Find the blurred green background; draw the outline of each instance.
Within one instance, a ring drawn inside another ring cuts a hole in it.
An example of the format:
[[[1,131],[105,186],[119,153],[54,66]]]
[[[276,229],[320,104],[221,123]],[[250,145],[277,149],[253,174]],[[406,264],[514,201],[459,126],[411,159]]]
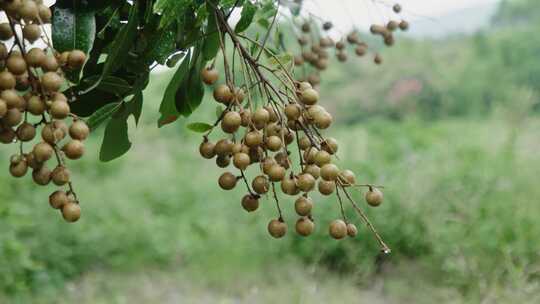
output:
[[[218,188],[216,180],[222,171],[197,155],[201,137],[185,129],[186,122],[213,121],[215,104],[209,98],[191,119],[158,130],[156,124],[158,105],[171,72],[155,74],[145,94],[145,109],[140,127],[130,134],[134,147],[124,158],[105,164],[97,162],[102,129],[89,140],[85,159],[71,164],[83,209],[81,221],[67,225],[46,200],[52,188],[37,188],[29,179],[15,180],[6,174],[0,174],[0,303],[276,303],[510,303],[540,303],[540,220],[540,125],[538,95],[540,88],[540,7],[536,0],[501,2],[489,24],[476,33],[429,38],[400,37],[395,48],[383,51],[385,64],[379,68],[366,59],[352,60],[346,65],[334,64],[323,77],[322,102],[335,117],[336,125],[327,135],[340,139],[340,166],[354,169],[360,181],[386,185],[384,205],[367,211],[394,253],[376,265],[378,248],[373,238],[359,222],[359,237],[336,242],[327,235],[326,224],[339,215],[336,199],[316,196],[317,233],[306,240],[291,233],[281,240],[273,240],[266,232],[267,222],[276,215],[272,201],[264,199],[260,210],[250,215],[240,208],[241,189],[226,193]],[[293,199],[282,197],[289,227],[294,224]],[[6,162],[13,151],[4,148],[1,155]],[[362,192],[353,194],[360,201]]]

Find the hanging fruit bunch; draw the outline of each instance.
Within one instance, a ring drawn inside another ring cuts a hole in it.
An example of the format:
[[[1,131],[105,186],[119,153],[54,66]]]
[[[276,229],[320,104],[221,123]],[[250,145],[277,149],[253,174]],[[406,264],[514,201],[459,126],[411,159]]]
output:
[[[318,91],[314,86],[318,85],[318,74],[311,74],[305,79],[299,81],[296,72],[306,61],[317,70],[325,70],[329,60],[327,48],[336,47],[336,56],[341,61],[346,58],[344,41],[335,44],[330,37],[316,36],[313,30],[317,23],[304,23],[299,27],[303,34],[298,38],[302,51],[301,55],[294,56],[290,65],[267,46],[269,34],[261,41],[256,40],[229,25],[226,14],[218,8],[212,12],[217,26],[224,71],[220,73],[215,66],[215,61],[201,70],[201,79],[205,84],[214,86],[213,97],[216,102],[222,105],[223,109],[214,124],[208,126],[198,150],[203,158],[214,159],[217,166],[226,169],[218,179],[218,185],[224,190],[231,190],[239,186],[246,187],[246,193],[240,200],[240,205],[248,212],[254,212],[259,208],[261,199],[266,195],[275,201],[277,216],[269,221],[267,228],[270,235],[275,238],[282,238],[288,230],[280,202],[280,195],[292,197],[297,218],[294,226],[297,233],[302,236],[308,236],[314,232],[316,220],[312,212],[316,205],[311,194],[317,192],[324,196],[335,195],[340,218],[328,223],[328,231],[331,237],[338,239],[357,236],[358,230],[357,226],[345,216],[345,203],[349,203],[378,241],[382,252],[389,253],[390,249],[384,242],[360,206],[352,197],[351,191],[359,187],[366,188],[365,200],[370,207],[378,207],[383,201],[382,186],[358,183],[354,172],[346,168],[340,168],[336,162],[339,146],[337,140],[323,134],[334,122],[332,115],[322,106]],[[356,54],[363,55],[368,51],[368,45],[360,40],[354,31],[345,38],[351,44],[356,45]],[[333,26],[328,22],[321,24],[323,31],[329,31]],[[276,10],[268,34],[276,21]],[[388,28],[386,40],[393,38]],[[212,140],[210,136],[217,132],[221,133]],[[240,76],[236,77],[235,68]]]
[[[85,122],[70,112],[70,100],[61,90],[66,83],[64,77],[65,73],[80,70],[86,59],[85,53],[76,49],[60,53],[53,48],[45,32],[45,25],[51,22],[51,10],[40,1],[26,0],[1,1],[0,8],[7,18],[0,26],[0,59],[2,63],[0,73],[0,143],[16,147],[17,153],[10,157],[9,171],[15,178],[22,178],[29,174],[35,184],[43,186],[53,184],[58,188],[49,197],[50,206],[61,211],[64,220],[74,222],[79,219],[81,212],[78,199],[71,180],[71,174],[65,159],[76,160],[84,155],[84,140],[89,136],[89,129]]]

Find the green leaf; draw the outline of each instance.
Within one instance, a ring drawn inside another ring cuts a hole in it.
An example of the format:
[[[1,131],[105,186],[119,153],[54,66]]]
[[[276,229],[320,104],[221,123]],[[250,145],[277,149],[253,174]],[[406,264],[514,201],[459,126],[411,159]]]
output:
[[[216,118],[218,118],[218,120],[221,116],[224,110],[224,109],[221,105],[217,105],[215,111]]]
[[[186,55],[181,64],[173,76],[166,89],[159,109],[161,116],[158,122],[158,126],[161,127],[174,116],[178,117],[180,112],[176,109],[175,98],[177,90],[180,88],[185,77],[189,70],[190,62],[190,58],[191,50]]]
[[[199,56],[194,55],[195,59],[195,63],[190,70],[188,77],[184,80],[182,84],[177,91],[175,95],[175,101],[176,107],[178,111],[182,116],[187,117],[199,106],[202,101],[204,94],[204,87],[202,82],[200,78],[200,72],[204,65],[205,61]]]
[[[142,112],[143,98],[143,96],[142,91],[138,91],[140,92],[136,93],[129,103],[127,105],[127,112],[134,116],[135,122],[137,126]]]
[[[256,10],[257,12],[257,7],[249,1],[247,1],[242,8],[241,17],[235,27],[235,32],[238,33],[245,31],[249,26],[252,22],[255,15]]]
[[[179,52],[181,53],[177,53],[168,58],[166,62],[166,65],[170,68],[174,67],[177,63],[185,57],[186,53],[184,52]]]
[[[163,65],[167,59],[171,54],[175,52],[176,48],[176,26],[174,24],[164,29],[156,31],[151,33],[151,35],[148,39],[148,49],[144,55],[145,60],[150,63],[156,62]]]
[[[203,133],[213,128],[213,126],[209,124],[201,122],[194,122],[196,123],[191,123],[187,125],[187,128],[192,131],[199,133]]]
[[[99,109],[90,116],[87,120],[87,124],[91,130],[94,130],[113,115],[118,109],[120,107],[121,103],[117,102],[118,103],[111,103],[104,106]]]
[[[87,54],[90,52],[96,35],[96,25],[94,12],[89,10],[77,8],[61,8],[55,6],[52,23],[52,38],[54,47],[58,52],[69,51],[75,49],[81,50]]]
[[[113,76],[105,76],[99,83],[97,87],[99,90],[119,95],[123,95],[129,92],[133,87],[125,80],[121,78]],[[93,85],[97,80],[97,79],[102,76],[96,75],[83,79],[83,83],[85,83]]]
[[[127,118],[123,117],[116,118],[112,118],[107,125],[104,134],[103,140],[100,151],[99,158],[101,161],[106,162],[113,160],[123,155],[130,149],[132,144],[129,140],[128,135],[128,129]]]
[[[208,61],[212,59],[216,56],[219,49],[219,45],[220,41],[219,33],[216,22],[215,14],[213,9],[209,5],[207,9],[211,12],[208,18],[208,24],[206,28],[206,37],[204,41],[202,53],[203,53],[203,58]]]

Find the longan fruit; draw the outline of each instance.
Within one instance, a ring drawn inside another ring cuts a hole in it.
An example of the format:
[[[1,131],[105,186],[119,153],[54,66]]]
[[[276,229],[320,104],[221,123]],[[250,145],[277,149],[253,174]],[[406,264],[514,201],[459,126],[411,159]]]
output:
[[[314,164],[315,160],[315,155],[317,154],[318,150],[314,147],[310,147],[304,151],[303,157],[306,164]]]
[[[307,216],[310,214],[313,207],[313,202],[309,197],[301,196],[295,200],[295,210],[298,215],[303,216]]]
[[[381,56],[379,55],[381,54],[376,54],[374,57],[374,63],[378,65],[382,64],[383,60]]]
[[[79,50],[72,50],[69,54],[69,55],[67,59],[67,63],[69,67],[76,70],[82,68],[86,60],[86,55],[83,51]]]
[[[62,206],[62,215],[64,219],[68,222],[75,222],[80,219],[81,213],[81,209],[79,203],[70,202]]]
[[[47,91],[51,92],[55,92],[59,90],[63,82],[63,78],[56,73],[54,72],[47,72],[41,76],[41,84],[43,88]]]
[[[270,120],[270,114],[267,110],[263,108],[259,108],[253,113],[251,118],[254,124],[257,129],[262,129]]]
[[[229,104],[232,100],[233,98],[233,94],[231,90],[228,86],[224,84],[219,84],[221,85],[216,86],[214,90],[213,95],[214,98],[217,102],[225,104]]]
[[[346,53],[342,51],[338,52],[336,54],[337,59],[341,62],[343,62],[347,61],[348,58]]]
[[[5,22],[6,23],[0,23],[0,40],[8,40],[12,38],[13,36],[13,32],[11,28],[9,23]]]
[[[33,170],[32,175],[33,180],[36,184],[44,186],[49,184],[51,179],[51,172],[46,166],[42,166],[38,168]]]
[[[75,120],[72,124],[69,129],[69,134],[72,139],[83,140],[84,140],[89,136],[90,130],[87,124],[82,120]]]
[[[404,31],[407,31],[409,28],[409,23],[407,21],[403,20],[399,23],[399,28]]]
[[[42,22],[45,23],[51,23],[52,13],[50,9],[50,8],[45,5],[41,4],[38,5],[38,10],[39,16]]]
[[[257,147],[263,144],[263,135],[261,132],[253,130],[247,133],[244,138],[244,141],[247,146],[251,148]]]
[[[312,85],[308,82],[305,81],[298,83],[298,90],[300,91],[304,91],[308,89],[311,89],[312,87]]]
[[[208,68],[203,68],[201,72],[201,78],[204,83],[208,85],[212,85],[213,84],[218,80],[219,76],[218,70],[212,67],[206,67]]]
[[[239,128],[241,124],[241,117],[239,113],[234,111],[229,111],[224,115],[222,120],[221,123],[221,127],[224,132],[228,133],[232,133],[236,132]]]
[[[67,65],[67,63],[69,56],[70,51],[63,51],[58,57],[57,55],[57,59],[62,66]]]
[[[309,107],[307,112],[308,112],[310,118],[313,119],[317,116],[328,112],[326,112],[325,108],[319,105],[314,105]]]
[[[41,62],[41,68],[46,72],[53,72],[57,71],[60,66],[57,59],[53,56],[45,56],[45,57]]]
[[[319,70],[326,70],[326,69],[328,66],[328,60],[326,59],[321,59],[317,60],[316,64],[316,68]]]
[[[9,90],[5,90],[0,93],[0,98],[4,100],[6,103],[8,108],[22,108],[24,104],[24,99],[20,96],[18,95],[16,91],[12,89],[7,89]]]
[[[338,149],[338,145],[337,140],[331,137],[328,137],[321,142],[321,149],[325,151],[332,155],[337,153]]]
[[[35,158],[34,154],[32,152],[30,153],[25,154],[25,158],[27,163],[30,168],[34,169],[38,169],[43,166],[43,163],[37,161]]]
[[[6,102],[4,100],[0,99],[0,118],[6,115],[8,108]]]
[[[297,187],[296,182],[294,178],[286,177],[281,180],[280,186],[283,193],[290,195],[295,195],[299,193],[300,189]]]
[[[19,126],[16,131],[17,137],[20,141],[25,142],[31,141],[35,137],[36,133],[36,129],[35,128],[32,124],[26,122],[19,125]]]
[[[264,131],[267,137],[274,136],[278,136],[278,138],[281,136],[282,132],[282,127],[278,124],[274,122],[271,122],[265,126]]]
[[[332,22],[328,21],[327,21],[323,23],[323,29],[326,31],[330,30],[333,26]]]
[[[250,124],[251,120],[251,111],[248,109],[244,109],[240,112],[241,120],[241,126],[246,127]]]
[[[315,90],[311,88],[312,89],[307,89],[302,91],[300,97],[301,102],[306,105],[312,105],[316,104],[319,99],[319,94]]]
[[[373,207],[376,207],[381,205],[383,201],[383,194],[379,189],[374,187],[370,187],[368,191],[367,191],[365,195],[365,199],[368,204]]]
[[[310,174],[308,173],[303,173],[298,176],[297,181],[297,185],[300,190],[304,192],[308,192],[312,190],[313,190],[314,187],[316,182],[315,178]]]
[[[12,127],[17,125],[22,121],[23,117],[21,111],[16,108],[12,108],[12,109],[7,110],[6,114],[2,117],[2,122],[3,122],[5,126]]]
[[[288,120],[296,121],[301,115],[301,111],[302,111],[301,107],[297,104],[289,104],[284,108],[284,112]]]
[[[367,50],[365,46],[360,45],[356,47],[355,50],[356,55],[360,57],[364,56],[367,52]]]
[[[302,217],[297,220],[295,228],[297,233],[302,236],[308,236],[313,233],[315,227],[314,223],[308,218],[306,217]]]
[[[199,147],[199,151],[202,157],[206,158],[207,159],[212,159],[216,154],[214,150],[215,144],[211,142],[207,141],[203,141]]]
[[[398,22],[394,20],[390,20],[387,24],[386,28],[390,31],[394,31],[399,27],[399,23]]]
[[[44,162],[48,160],[53,156],[54,150],[52,146],[46,142],[41,142],[37,144],[36,144],[33,149],[33,153],[36,160],[36,161],[40,162]]]
[[[45,53],[42,49],[38,48],[33,48],[25,55],[26,63],[32,67],[36,67],[41,66],[46,57],[47,57]]]
[[[22,177],[26,174],[28,170],[28,166],[26,161],[24,158],[20,157],[20,159],[16,159],[12,161],[11,161],[9,169],[10,174],[14,177],[18,177],[16,178]]]
[[[300,45],[302,45],[302,46],[307,44],[308,42],[308,38],[306,36],[302,35],[303,36],[300,36],[297,40]]]
[[[11,128],[1,128],[0,131],[0,142],[7,144],[13,142],[16,136],[16,135],[15,131]]]
[[[259,194],[264,194],[268,192],[269,190],[269,182],[266,176],[261,175],[256,177],[255,177],[252,182],[252,187],[255,192]]]
[[[236,103],[241,104],[243,101],[245,97],[245,96],[244,92],[242,88],[235,88],[233,91],[233,99]]]
[[[280,238],[284,236],[286,234],[287,230],[287,226],[282,220],[278,219],[272,219],[269,223],[267,228],[270,235],[275,238]]]
[[[59,209],[63,207],[65,204],[69,203],[69,200],[67,195],[64,191],[58,190],[54,192],[49,196],[49,203],[51,207],[55,209]]]
[[[84,145],[80,140],[72,140],[68,142],[63,146],[62,151],[65,153],[66,157],[73,160],[81,158],[85,152]]]
[[[320,39],[319,43],[322,47],[326,47],[324,48],[330,47],[334,45],[334,41],[329,37],[324,37]]]
[[[214,148],[214,152],[218,155],[229,155],[231,152],[233,143],[228,139],[221,139],[215,144]]]
[[[358,42],[359,40],[358,36],[356,32],[352,32],[348,34],[346,38],[347,40],[347,42],[351,43],[349,44],[354,44]]]
[[[355,173],[348,169],[346,170],[341,171],[338,178],[342,185],[347,186],[355,185],[356,183],[356,178]]]
[[[8,71],[7,70],[3,70],[5,71],[0,72],[0,89],[6,90],[15,88],[16,84],[16,79],[14,75]]]
[[[332,238],[337,239],[343,239],[346,235],[347,237],[347,226],[343,220],[339,219],[332,221],[329,226],[329,233]]]
[[[304,151],[305,150],[309,149],[311,146],[311,142],[307,136],[302,136],[304,137],[299,138],[299,148]]]
[[[70,111],[70,107],[68,103],[63,101],[54,101],[51,106],[49,110],[49,112],[53,118],[58,119],[64,119],[69,116]]]
[[[8,54],[9,56],[8,51],[6,47],[5,44],[0,42],[0,60],[5,60],[8,56]]]
[[[233,155],[240,152],[249,153],[249,148],[240,143],[233,143],[231,150],[231,152]]]
[[[38,40],[41,36],[41,28],[36,24],[27,24],[22,28],[23,37],[31,43],[33,43]]]
[[[282,151],[283,152],[276,153],[274,156],[276,163],[280,165],[286,169],[288,169],[290,165],[289,160],[288,154],[287,153]]]
[[[402,8],[400,4],[394,4],[393,7],[393,11],[398,14],[399,13],[402,11]]]
[[[216,159],[216,165],[221,168],[225,168],[229,166],[230,162],[231,159],[229,155],[218,155]]]
[[[229,172],[224,172],[219,178],[218,183],[221,188],[225,190],[229,190],[233,189],[236,186],[237,180],[236,176]]]
[[[286,171],[287,170],[283,167],[277,164],[273,164],[269,169],[267,174],[268,174],[270,180],[274,182],[280,181],[281,180],[285,177]]]
[[[314,117],[315,122],[315,126],[319,129],[326,129],[331,125],[333,121],[333,117],[329,113],[325,112],[324,113],[320,113]]]
[[[66,168],[63,166],[59,165],[53,170],[51,174],[51,178],[54,184],[58,186],[61,186],[67,184],[70,180],[70,171]]]
[[[251,161],[251,163],[256,163],[260,161],[264,156],[264,152],[262,148],[260,147],[249,148],[249,154]]]
[[[251,164],[251,160],[248,154],[241,152],[234,154],[233,158],[233,162],[234,166],[240,170],[246,170],[249,165]]]
[[[26,91],[30,86],[30,81],[27,73],[23,73],[22,75],[16,75],[16,89],[20,91]]]
[[[258,197],[254,196],[250,194],[247,194],[242,198],[241,203],[242,207],[248,212],[252,212],[258,209],[259,205],[259,202]]]
[[[265,145],[266,146],[268,150],[273,151],[275,152],[280,150],[282,146],[282,142],[280,138],[277,136],[273,135],[266,138]]]
[[[331,194],[335,191],[336,187],[336,185],[334,181],[332,181],[320,180],[318,184],[318,189],[321,194],[327,196]]]
[[[15,75],[20,75],[26,72],[27,72],[27,66],[26,62],[24,58],[20,56],[15,56],[11,55],[6,61],[6,66],[9,71],[10,72]]]
[[[19,15],[26,21],[34,21],[38,19],[39,13],[38,6],[35,1],[28,0],[24,0],[18,11]]]
[[[389,35],[384,37],[384,42],[386,46],[393,46],[395,44],[395,40],[393,36],[394,35]]]
[[[307,173],[314,177],[316,179],[318,179],[320,176],[320,168],[317,166],[313,164],[309,164],[311,165],[307,165],[304,169],[304,173]]]
[[[65,137],[65,134],[63,130],[59,128],[55,128],[54,124],[47,124],[42,128],[41,135],[42,139],[46,142],[52,145],[61,140]]]
[[[350,237],[355,237],[357,235],[358,231],[357,227],[353,224],[352,223],[348,223],[347,226],[347,235]]]
[[[261,163],[263,173],[268,174],[269,171],[272,165],[277,164],[277,163],[273,157],[268,156],[263,159]]]
[[[321,168],[320,172],[321,178],[327,181],[332,181],[336,180],[339,174],[339,170],[337,166],[333,164],[329,163],[325,164]]]
[[[314,161],[317,166],[322,167],[326,164],[327,164],[331,162],[331,155],[327,152],[323,150],[319,151],[315,154],[315,156]]]

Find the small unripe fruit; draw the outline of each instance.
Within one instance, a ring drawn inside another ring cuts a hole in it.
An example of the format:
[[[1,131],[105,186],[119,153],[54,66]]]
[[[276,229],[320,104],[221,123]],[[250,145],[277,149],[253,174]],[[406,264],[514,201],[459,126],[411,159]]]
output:
[[[10,90],[5,90],[0,93],[0,97],[6,102],[8,108],[15,108],[22,109],[25,103],[25,99],[18,95],[16,91],[12,89],[8,89]]]
[[[233,98],[233,94],[231,90],[228,86],[224,84],[219,84],[221,85],[216,86],[213,93],[214,99],[218,102],[225,104],[229,104],[232,100]]]
[[[233,91],[233,99],[236,103],[241,104],[243,101],[245,97],[245,95],[243,89],[239,88],[235,88]]]
[[[275,151],[273,152],[280,150],[282,147],[282,143],[281,139],[277,136],[273,135],[266,138],[265,146],[271,151]]]
[[[69,115],[70,111],[70,107],[68,103],[63,101],[54,101],[51,106],[49,112],[53,118],[58,119],[63,119],[67,117]]]
[[[313,105],[317,103],[319,99],[319,94],[313,89],[307,89],[303,91],[302,90],[300,97],[301,101],[306,105]]]
[[[41,76],[41,84],[43,88],[47,91],[51,92],[55,92],[59,90],[63,82],[63,80],[61,76],[60,77],[57,73],[51,72],[47,72]]]
[[[321,178],[327,181],[334,181],[338,177],[339,171],[338,167],[336,165],[328,163],[322,166],[320,172]]]
[[[314,188],[316,180],[315,179],[311,174],[305,173],[300,175],[299,174],[297,181],[297,185],[300,190],[304,192],[308,192],[312,190]]]
[[[307,216],[310,214],[313,207],[313,201],[309,198],[304,196],[300,196],[295,202],[295,210],[298,215],[303,216]]]
[[[223,131],[227,133],[233,133],[237,131],[241,124],[241,117],[239,113],[234,111],[230,111],[225,114],[222,120],[221,125]]]
[[[287,170],[283,167],[277,164],[273,164],[268,171],[268,175],[270,180],[276,182],[281,180],[285,177],[286,171]]]
[[[268,179],[264,176],[261,175],[254,178],[254,179],[252,182],[252,186],[254,191],[259,194],[264,194],[268,192],[269,190],[269,184]]]
[[[33,149],[33,153],[36,160],[36,161],[40,162],[44,162],[50,159],[52,156],[54,152],[53,147],[49,144],[45,142],[41,142],[37,144],[36,144]]]
[[[335,191],[336,186],[334,181],[319,180],[318,187],[320,193],[327,196],[331,194]]]
[[[329,226],[329,234],[335,239],[340,239],[344,238],[347,234],[347,227],[344,221],[339,219],[331,222]]]
[[[347,61],[348,58],[346,53],[342,51],[338,52],[336,54],[337,59],[341,62],[343,62]]]
[[[364,56],[367,52],[367,48],[365,46],[361,45],[360,45],[356,47],[355,50],[356,55],[360,57]]]
[[[30,141],[34,138],[36,134],[36,130],[35,128],[32,124],[28,123],[25,122],[18,127],[16,132],[17,134],[17,138],[22,141],[25,142]]]
[[[250,124],[251,120],[251,111],[248,109],[244,109],[244,110],[240,112],[241,120],[241,126],[246,127]]]
[[[371,206],[376,207],[382,204],[383,200],[383,194],[379,189],[372,187],[371,186],[367,193],[366,191],[365,198],[366,202]]]
[[[68,142],[63,146],[62,151],[65,153],[66,157],[73,160],[81,158],[83,156],[85,149],[84,150],[84,145],[81,141],[77,140],[72,140]]]
[[[79,219],[81,215],[81,211],[80,207],[78,203],[70,202],[69,202],[62,207],[62,215],[64,219],[68,222],[75,222]]]
[[[275,238],[280,238],[284,236],[286,234],[287,230],[287,225],[283,222],[278,219],[274,219],[269,222],[268,227],[268,231],[271,236]]]
[[[326,129],[332,124],[333,120],[333,119],[330,113],[324,112],[325,113],[320,113],[314,117],[316,127],[320,129]]]
[[[313,233],[315,226],[313,222],[308,218],[306,217],[302,217],[297,220],[295,228],[297,233],[302,236],[308,236]]]
[[[203,68],[203,70],[201,72],[201,78],[204,83],[208,85],[212,85],[213,84],[218,80],[219,76],[219,75],[218,71],[214,68]]]
[[[229,190],[233,189],[236,186],[237,180],[236,176],[229,172],[224,172],[219,178],[218,183],[221,188],[225,190]]]
[[[42,166],[42,167],[33,170],[32,175],[32,177],[35,183],[43,186],[48,185],[51,179],[51,172],[46,166]]]
[[[358,232],[357,228],[354,224],[350,223],[348,223],[347,226],[347,235],[350,237],[354,237],[356,236]]]
[[[67,195],[64,191],[58,190],[54,192],[49,196],[49,203],[51,207],[55,209],[59,209],[61,208],[68,203],[69,203],[69,200]]]
[[[206,158],[207,159],[212,159],[216,154],[214,150],[215,144],[211,142],[207,141],[203,141],[199,147],[199,151],[202,157]]]
[[[311,147],[306,150],[305,150],[303,155],[304,159],[304,161],[308,164],[314,164],[315,160],[315,155],[316,155],[318,151],[315,147]]]
[[[249,155],[245,153],[241,152],[234,154],[233,161],[234,166],[240,170],[246,170],[247,168],[251,163],[251,161]]]
[[[74,50],[69,53],[69,55],[67,59],[68,66],[73,69],[81,69],[84,64],[86,60],[86,54],[80,50]]]
[[[90,130],[88,126],[84,121],[80,120],[75,120],[70,127],[69,130],[70,137],[73,139],[81,140],[85,140],[88,136],[90,132]]]
[[[290,161],[286,152],[280,152],[276,154],[275,154],[274,158],[275,158],[277,164],[287,169],[290,167]]]
[[[55,185],[60,186],[67,184],[70,180],[70,171],[66,168],[62,166],[58,166],[52,171],[51,176],[52,180]]]
[[[242,199],[241,204],[244,209],[248,212],[252,212],[258,209],[259,205],[259,201],[258,198],[250,194],[246,194]]]
[[[386,28],[390,31],[395,31],[399,26],[399,22],[392,20],[388,22]]]

